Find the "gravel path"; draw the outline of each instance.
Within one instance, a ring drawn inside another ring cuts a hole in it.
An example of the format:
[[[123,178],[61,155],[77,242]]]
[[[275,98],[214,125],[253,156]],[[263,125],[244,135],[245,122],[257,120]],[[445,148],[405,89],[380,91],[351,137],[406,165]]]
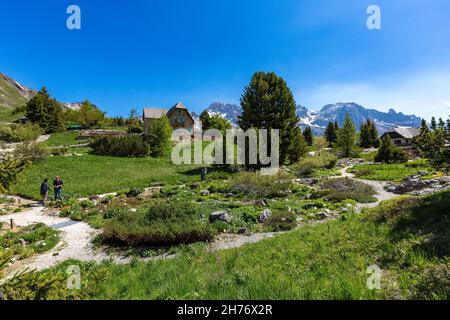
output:
[[[391,199],[399,196],[391,192],[387,192],[384,188],[387,182],[381,181],[377,181],[354,178],[356,176],[352,173],[346,171],[352,167],[351,165],[340,170],[341,176],[332,177],[335,178],[343,177],[350,178],[363,183],[369,185],[374,189],[376,193],[374,196],[378,201],[374,203],[364,204],[358,204],[356,208],[360,211],[364,208],[372,208],[377,206],[380,202]]]

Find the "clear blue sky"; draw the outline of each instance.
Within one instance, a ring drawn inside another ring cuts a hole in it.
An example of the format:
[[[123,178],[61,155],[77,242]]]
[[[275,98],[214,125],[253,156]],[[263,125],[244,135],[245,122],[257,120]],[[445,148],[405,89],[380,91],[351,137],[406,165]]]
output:
[[[88,99],[112,115],[127,114],[131,107],[167,107],[181,100],[192,110],[200,111],[214,101],[237,103],[244,87],[255,70],[274,71],[284,77],[293,91],[297,102],[317,110],[327,103],[354,101],[369,107],[385,110],[392,107],[405,113],[415,113],[428,119],[431,115],[446,116],[450,113],[450,2],[446,0],[270,0],[158,0],[132,0],[128,1],[98,0],[24,0],[2,2],[0,9],[0,71],[33,88],[47,87],[51,94],[61,101],[70,102]],[[69,31],[66,27],[66,8],[72,4],[80,5],[82,18],[82,31]],[[369,31],[366,26],[366,8],[372,4],[380,5],[382,14],[382,30]]]

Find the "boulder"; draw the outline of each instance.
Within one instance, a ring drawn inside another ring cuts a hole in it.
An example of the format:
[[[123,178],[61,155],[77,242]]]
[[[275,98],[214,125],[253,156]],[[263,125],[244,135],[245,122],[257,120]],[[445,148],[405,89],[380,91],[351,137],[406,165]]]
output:
[[[199,193],[203,196],[206,196],[210,194],[211,193],[207,190],[203,190]]]
[[[265,209],[265,211],[264,209],[260,215],[259,220],[261,223],[265,222],[268,218],[272,216],[272,211],[269,209]]]
[[[249,232],[249,230],[248,229],[244,227],[245,228],[241,228],[238,230],[238,234],[245,234]]]
[[[210,214],[209,219],[210,222],[219,221],[229,222],[233,219],[232,218],[227,212],[223,211],[217,211]]]
[[[319,212],[317,215],[317,217],[321,219],[325,219],[328,218],[329,215],[325,212]]]

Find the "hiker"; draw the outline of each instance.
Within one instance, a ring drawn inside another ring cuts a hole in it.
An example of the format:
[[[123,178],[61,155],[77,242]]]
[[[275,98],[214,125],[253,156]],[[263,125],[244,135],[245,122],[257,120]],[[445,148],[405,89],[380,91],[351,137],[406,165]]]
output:
[[[48,197],[48,180],[46,177],[43,182],[41,184],[40,189],[41,201],[44,206],[46,202]]]
[[[54,181],[53,183],[54,191],[54,195],[55,201],[58,200],[62,200],[62,190],[63,182],[59,176],[57,176]]]

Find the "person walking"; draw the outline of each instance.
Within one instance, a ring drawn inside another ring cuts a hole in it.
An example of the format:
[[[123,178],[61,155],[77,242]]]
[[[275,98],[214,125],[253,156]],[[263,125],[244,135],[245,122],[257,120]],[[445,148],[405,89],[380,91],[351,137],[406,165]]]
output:
[[[40,189],[41,201],[43,205],[45,205],[48,197],[48,180],[46,177],[43,182],[41,184]]]
[[[58,200],[62,200],[62,192],[63,182],[59,176],[56,176],[56,177],[53,183],[54,191],[54,197],[55,201]]]

